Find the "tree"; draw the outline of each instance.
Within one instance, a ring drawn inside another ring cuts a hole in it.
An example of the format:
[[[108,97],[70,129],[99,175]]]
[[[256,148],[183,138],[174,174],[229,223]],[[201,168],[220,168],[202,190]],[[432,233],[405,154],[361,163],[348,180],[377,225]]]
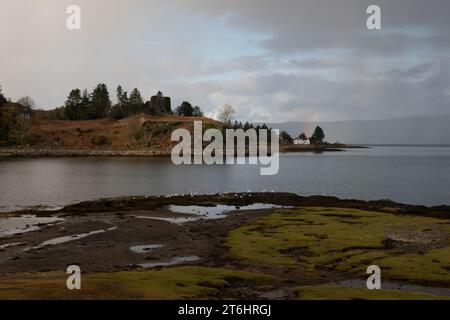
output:
[[[144,104],[140,91],[136,88],[134,88],[130,95],[129,102],[131,104],[135,106],[141,106]]]
[[[125,90],[124,92],[121,85],[120,84],[117,88],[116,92],[117,98],[118,103],[111,108],[111,110],[110,114],[113,119],[118,120],[124,118],[130,114],[131,114],[130,105],[130,99],[128,98],[128,94]],[[137,97],[133,97],[134,99]]]
[[[25,139],[25,133],[28,128],[28,125],[35,107],[35,103],[33,99],[29,96],[24,96],[17,101],[17,104],[21,105],[24,108],[19,111],[19,112],[16,118],[16,126],[20,135],[20,142],[23,148],[24,145]]]
[[[16,144],[19,142],[17,131],[17,120],[18,116],[17,107],[11,104],[6,104],[1,108],[0,121],[0,141]]]
[[[315,129],[313,134],[311,138],[310,139],[312,143],[322,143],[325,137],[325,134],[322,128],[318,126]]]
[[[86,88],[85,90],[84,88],[81,100],[80,112],[79,117],[80,115],[80,119],[86,120],[89,119],[89,110],[91,102],[91,98]]]
[[[111,108],[111,102],[109,97],[109,93],[106,84],[98,84],[94,90],[92,94],[92,98],[89,110],[89,117],[92,119],[98,119],[103,118],[107,116]]]
[[[279,136],[280,138],[280,144],[293,144],[294,140],[286,131],[282,131]]]
[[[200,116],[200,117],[204,115],[199,106],[195,106],[193,109],[193,116]]]
[[[35,103],[33,99],[29,96],[24,96],[17,101],[17,105],[18,104],[22,105],[25,109],[24,108],[24,113],[31,115],[32,111],[35,107]]]
[[[229,104],[225,104],[221,109],[218,116],[219,120],[221,121],[228,126],[231,126],[231,122],[232,122],[235,111],[233,107]]]
[[[144,102],[140,92],[137,88],[134,88],[130,95],[129,100],[128,106],[125,107],[125,113],[128,115],[136,114],[138,113],[145,112]]]
[[[78,89],[73,89],[70,93],[65,103],[65,118],[68,120],[79,120],[81,119],[82,103],[83,101],[81,95],[81,91]]]
[[[0,85],[0,108],[2,108],[7,102],[7,101],[6,97],[2,94],[2,89]]]
[[[298,137],[298,139],[302,140],[303,141],[309,140],[308,139],[305,133],[303,131]]]
[[[2,89],[0,85],[0,141],[2,141],[6,140],[7,132],[6,123],[4,122],[5,118],[4,114],[3,116],[4,110],[3,106],[6,105],[7,101],[6,97],[2,94]]]
[[[184,116],[193,116],[194,114],[194,109],[190,103],[186,101],[184,101],[176,110],[175,112],[179,115]]]

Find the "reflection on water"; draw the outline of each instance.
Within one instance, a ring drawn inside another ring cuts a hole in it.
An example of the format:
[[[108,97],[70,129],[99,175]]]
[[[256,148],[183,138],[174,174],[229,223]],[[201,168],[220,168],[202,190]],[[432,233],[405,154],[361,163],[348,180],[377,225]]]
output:
[[[199,218],[182,217],[180,218],[167,218],[163,217],[147,216],[134,216],[134,218],[143,219],[158,220],[165,221],[171,223],[180,225],[186,223],[196,221],[201,219]]]
[[[87,200],[130,195],[155,195],[199,193],[204,194],[223,192],[272,191],[294,192],[303,195],[331,195],[343,198],[353,198],[365,200],[388,199],[406,203],[431,205],[450,204],[450,147],[375,147],[371,149],[353,149],[343,152],[316,154],[280,154],[280,172],[274,176],[260,176],[258,166],[238,165],[198,165],[174,166],[168,158],[43,158],[21,159],[0,159],[0,211],[9,211],[31,206],[59,206]]]
[[[169,210],[175,213],[186,214],[192,214],[201,216],[206,219],[217,219],[224,218],[226,213],[233,211],[240,210],[250,210],[265,209],[282,208],[286,208],[285,206],[270,204],[258,203],[245,206],[238,206],[224,205],[218,204],[214,206],[190,206],[170,205]]]
[[[1,245],[0,246],[0,250],[3,250],[9,248],[18,246],[26,244],[25,242],[16,242],[12,243],[9,243]]]
[[[146,253],[149,251],[157,249],[164,247],[164,245],[160,244],[154,244],[150,245],[139,245],[130,247],[130,250],[135,253],[141,254]]]
[[[176,257],[169,260],[168,261],[164,261],[149,263],[138,264],[138,266],[145,269],[159,267],[165,267],[177,265],[186,263],[193,262],[200,260],[201,259],[197,256],[185,256],[181,257]]]
[[[94,235],[103,233],[108,231],[112,231],[117,229],[117,227],[113,227],[108,229],[96,230],[91,232],[80,234],[61,237],[49,240],[31,248],[30,249],[39,249],[44,247],[57,245],[69,242],[78,240]],[[25,250],[25,251],[29,250],[29,249]]]
[[[213,206],[188,206],[170,205],[168,208],[171,212],[180,214],[195,215],[199,217],[191,217],[187,216],[183,217],[171,217],[149,216],[133,216],[134,218],[166,221],[167,222],[180,225],[183,224],[204,219],[208,220],[226,218],[226,213],[238,210],[254,210],[261,209],[284,208],[289,208],[285,206],[270,204],[256,203],[250,205],[244,206],[238,207],[240,206],[222,205],[218,204]]]

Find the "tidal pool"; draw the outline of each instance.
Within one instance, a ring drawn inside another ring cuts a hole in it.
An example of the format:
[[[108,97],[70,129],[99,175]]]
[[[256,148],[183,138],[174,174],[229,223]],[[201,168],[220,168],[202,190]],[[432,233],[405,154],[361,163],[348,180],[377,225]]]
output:
[[[259,203],[249,205],[245,206],[240,206],[224,205],[220,204],[213,206],[208,207],[206,206],[189,206],[171,205],[167,208],[172,212],[182,214],[189,214],[198,215],[203,217],[207,219],[217,219],[224,218],[227,213],[232,211],[243,210],[273,209],[276,208],[289,208],[281,205]]]
[[[200,260],[200,257],[196,256],[184,256],[180,257],[176,257],[166,261],[155,262],[149,263],[138,264],[138,266],[145,269],[159,267],[165,267],[177,265],[190,262],[194,262]]]
[[[80,234],[61,237],[49,240],[31,248],[29,249],[38,249],[49,246],[52,246],[69,242],[85,238],[96,234],[100,234],[108,231],[112,231],[116,229],[117,229],[117,227],[113,227],[108,229],[96,230],[91,232]]]
[[[160,244],[153,244],[149,245],[139,245],[130,247],[130,249],[132,252],[141,254],[146,253],[149,251],[157,249],[164,247],[164,245]]]
[[[189,206],[173,205],[168,205],[168,210],[174,213],[181,214],[190,215],[190,217],[174,217],[138,216],[134,216],[134,218],[143,219],[159,220],[164,221],[178,225],[203,219],[207,219],[208,220],[225,218],[227,213],[234,211],[241,210],[273,209],[274,208],[288,208],[290,207],[272,204],[256,203],[245,206],[240,206],[222,205],[220,204],[212,206],[199,206],[193,205]]]
[[[33,231],[39,230],[42,226],[47,225],[58,222],[63,222],[65,219],[54,217],[38,217],[34,215],[21,215],[23,216],[14,217],[0,218],[0,237],[6,237]]]
[[[185,223],[199,220],[201,219],[196,217],[192,218],[190,217],[170,218],[161,217],[149,216],[134,216],[134,218],[141,219],[159,220],[164,221],[171,223],[180,225]]]

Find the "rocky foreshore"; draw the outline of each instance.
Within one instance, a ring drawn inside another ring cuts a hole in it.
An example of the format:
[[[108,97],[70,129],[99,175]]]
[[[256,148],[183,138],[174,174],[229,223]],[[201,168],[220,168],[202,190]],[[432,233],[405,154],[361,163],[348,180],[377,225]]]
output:
[[[86,149],[82,150],[72,149],[44,148],[0,148],[0,157],[122,157],[120,156],[129,157],[147,157],[170,156],[170,151],[149,149],[143,150],[102,150]]]
[[[93,149],[68,149],[60,148],[38,147],[28,147],[22,148],[14,147],[4,147],[0,149],[0,158],[3,157],[167,157],[171,155],[171,150],[156,148],[121,150]],[[362,148],[366,148],[361,146],[349,146],[341,144],[332,144],[328,145],[280,145],[280,153],[305,152],[334,152],[345,151],[345,149]]]
[[[450,297],[449,250],[450,207],[432,207],[404,205],[389,200],[371,201],[347,200],[320,196],[304,197],[289,193],[229,193],[205,195],[180,195],[127,197],[90,201],[67,206],[57,211],[27,211],[1,214],[5,226],[0,234],[0,299],[18,298],[35,299],[311,299],[329,298],[350,299],[444,299]],[[368,290],[358,284],[365,283],[367,266],[376,264],[383,269],[383,287],[391,290]],[[78,265],[83,272],[83,290],[75,293],[66,289],[66,269],[68,265]]]

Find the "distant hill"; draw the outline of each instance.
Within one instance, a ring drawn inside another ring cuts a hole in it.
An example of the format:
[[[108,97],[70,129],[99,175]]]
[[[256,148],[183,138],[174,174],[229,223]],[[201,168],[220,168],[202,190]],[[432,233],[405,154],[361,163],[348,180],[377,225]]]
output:
[[[313,131],[315,126],[319,125],[324,129],[327,142],[339,142],[349,144],[436,144],[445,144],[450,145],[450,114],[448,115],[429,116],[402,118],[385,120],[351,121],[325,122],[321,123],[299,122],[271,123],[270,127],[286,131],[294,137],[298,136],[302,130],[310,136]]]

